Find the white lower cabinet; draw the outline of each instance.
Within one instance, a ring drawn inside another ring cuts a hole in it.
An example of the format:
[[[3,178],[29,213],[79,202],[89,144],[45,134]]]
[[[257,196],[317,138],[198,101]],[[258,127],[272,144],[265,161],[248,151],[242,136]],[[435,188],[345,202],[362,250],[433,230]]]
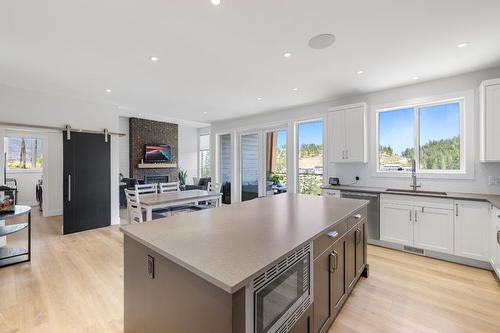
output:
[[[447,199],[421,198],[417,201],[412,196],[381,195],[380,214],[380,232],[381,240],[390,242],[448,254],[453,254],[453,229],[454,221],[452,200]]]
[[[382,200],[380,204],[380,238],[381,240],[399,244],[411,246],[413,243],[413,227],[411,221],[413,212],[413,208],[412,206],[389,201]]]
[[[500,209],[496,208],[497,207],[492,207],[490,211],[490,224],[489,231],[490,237],[488,242],[489,244],[489,251],[490,263],[492,267],[495,271],[498,277],[500,278]]]
[[[455,248],[454,255],[484,261],[489,261],[489,241],[488,237],[490,226],[490,205],[484,202],[455,200]]]
[[[450,254],[453,254],[453,210],[423,207],[415,207],[414,225],[414,247]]]

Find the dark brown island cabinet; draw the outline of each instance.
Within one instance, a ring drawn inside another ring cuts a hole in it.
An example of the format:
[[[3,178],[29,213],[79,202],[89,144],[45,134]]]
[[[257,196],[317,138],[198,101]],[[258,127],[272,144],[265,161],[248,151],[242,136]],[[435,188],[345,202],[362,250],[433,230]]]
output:
[[[242,204],[176,216],[148,223],[124,226],[124,313],[125,332],[169,332],[266,333],[270,332],[289,333],[322,333],[328,331],[359,279],[368,276],[367,251],[367,201],[288,194],[249,201]],[[274,316],[287,301],[295,284],[305,298],[297,309],[283,310],[282,315],[290,312],[283,324],[264,327],[254,324],[266,321],[266,313],[258,312],[264,303]],[[259,301],[261,294],[265,296],[274,292],[272,301]],[[286,275],[287,269],[284,262],[290,262],[290,276]],[[252,285],[260,286],[253,290]],[[262,279],[268,279],[265,285]],[[255,247],[257,238],[259,246]]]
[[[334,226],[323,236],[314,241],[314,273],[313,332],[318,333],[327,332],[361,276],[368,277],[367,253],[367,211],[366,207]]]

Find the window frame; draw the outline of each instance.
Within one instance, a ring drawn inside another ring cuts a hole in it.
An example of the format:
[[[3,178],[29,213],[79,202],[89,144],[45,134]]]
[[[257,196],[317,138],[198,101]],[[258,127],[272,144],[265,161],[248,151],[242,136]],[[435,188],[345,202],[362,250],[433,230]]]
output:
[[[18,138],[42,140],[42,145],[45,145],[45,139],[37,136],[21,135],[15,133],[11,134],[4,135],[4,151],[6,155],[8,152],[8,142],[10,138]],[[6,160],[6,173],[42,173],[44,168],[44,162],[41,167],[24,169],[22,168],[15,168],[13,169],[8,167],[8,164]],[[45,158],[45,152],[43,146],[39,153],[42,155],[42,158]]]
[[[377,177],[408,178],[411,172],[405,171],[381,171],[379,162],[379,141],[380,137],[379,128],[379,113],[408,108],[414,108],[414,136],[415,152],[417,163],[417,174],[420,178],[437,179],[474,179],[474,165],[475,161],[474,156],[475,143],[474,136],[474,122],[475,106],[474,91],[463,92],[446,95],[384,105],[373,106],[371,114],[372,116],[372,160],[371,164],[372,176]],[[457,101],[460,105],[460,170],[430,170],[420,169],[420,119],[419,112],[420,108],[445,104],[456,103]]]

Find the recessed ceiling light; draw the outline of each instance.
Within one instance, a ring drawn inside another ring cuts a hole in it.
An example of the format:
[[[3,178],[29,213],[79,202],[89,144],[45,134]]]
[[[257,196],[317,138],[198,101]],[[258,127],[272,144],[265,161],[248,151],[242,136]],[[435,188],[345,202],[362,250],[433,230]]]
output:
[[[204,111],[203,114],[207,114],[209,112]]]
[[[108,89],[105,90],[106,93],[111,93],[112,91],[112,90],[108,88]]]
[[[458,48],[462,48],[467,46],[471,44],[468,42],[464,42],[457,45]]]
[[[260,101],[264,98],[261,97],[257,97],[257,100]]]
[[[287,52],[282,55],[286,58],[287,58],[291,57],[291,53],[289,52]]]
[[[296,87],[291,90],[295,91],[298,91],[298,88]]]
[[[221,1],[219,0],[210,0],[211,3],[215,6],[216,6],[220,5]]]
[[[142,116],[141,112],[140,114],[139,112],[138,116]]]
[[[156,62],[159,61],[159,58],[155,56],[151,56],[150,59],[152,62]]]
[[[321,34],[311,38],[308,43],[309,46],[314,49],[323,49],[328,47],[332,45],[336,40],[336,39],[335,35],[331,34]]]
[[[417,76],[415,76],[411,79],[415,80],[419,80],[421,78]]]
[[[359,75],[364,74],[364,71],[362,70],[358,70],[356,73]]]

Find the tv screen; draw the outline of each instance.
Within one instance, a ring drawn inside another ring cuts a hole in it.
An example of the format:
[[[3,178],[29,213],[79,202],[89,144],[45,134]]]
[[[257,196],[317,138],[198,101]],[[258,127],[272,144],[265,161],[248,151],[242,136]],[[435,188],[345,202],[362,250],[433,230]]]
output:
[[[145,160],[147,161],[170,162],[172,159],[172,151],[171,146],[167,145],[146,145],[145,150]]]

